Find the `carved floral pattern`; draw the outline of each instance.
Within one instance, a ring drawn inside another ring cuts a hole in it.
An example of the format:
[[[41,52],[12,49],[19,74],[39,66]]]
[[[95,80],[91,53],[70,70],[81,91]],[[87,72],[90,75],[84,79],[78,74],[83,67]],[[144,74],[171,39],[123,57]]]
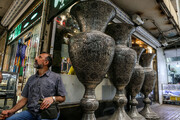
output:
[[[104,2],[100,1],[81,1],[72,7],[70,11],[71,15],[75,17],[80,27],[81,31],[81,33],[79,33],[74,36],[70,39],[69,46],[69,53],[71,61],[76,73],[79,80],[85,87],[85,93],[81,101],[81,107],[83,108],[84,112],[83,117],[82,115],[82,120],[94,120],[96,119],[94,113],[94,111],[98,108],[99,104],[95,97],[95,93],[94,90],[96,87],[103,79],[108,70],[111,63],[113,59],[115,46],[115,42],[114,42],[113,38],[103,33],[105,30],[107,25],[115,16],[115,9],[110,5]]]
[[[124,106],[127,102],[127,100],[124,94],[124,89],[129,82],[134,69],[137,58],[137,56],[136,52],[132,49],[128,47],[127,48],[127,43],[128,43],[131,36],[135,29],[134,28],[132,25],[124,23],[120,23],[118,24],[110,24],[107,28],[106,33],[113,37],[115,41],[116,44],[115,53],[112,64],[111,64],[109,72],[109,77],[112,83],[113,83],[117,90],[116,94],[114,98],[114,101],[118,107],[118,108],[111,118],[109,119],[112,120],[130,120],[130,118],[126,113],[124,109]]]
[[[144,66],[145,77],[143,85],[141,91],[144,95],[145,97],[143,101],[145,104],[145,105],[142,111],[140,111],[140,114],[144,116],[147,119],[151,119],[155,120],[159,119],[159,117],[150,107],[151,100],[150,100],[148,96],[153,89],[156,81],[156,71],[151,68],[150,66],[153,59],[155,55],[156,54],[150,53],[143,53],[140,59],[140,64],[141,64],[143,68]]]
[[[142,85],[143,84],[145,75],[143,67],[142,68],[139,64],[139,59],[142,53],[145,49],[141,47],[137,46],[131,48],[134,49],[136,51],[137,55],[137,59],[136,66],[135,66],[133,74],[128,85],[126,91],[127,89],[128,94],[131,95],[131,100],[129,102],[131,106],[131,108],[129,112],[128,113],[129,116],[134,120],[145,120],[145,118],[139,114],[136,107],[138,103],[135,97],[136,97],[136,95],[140,92]]]

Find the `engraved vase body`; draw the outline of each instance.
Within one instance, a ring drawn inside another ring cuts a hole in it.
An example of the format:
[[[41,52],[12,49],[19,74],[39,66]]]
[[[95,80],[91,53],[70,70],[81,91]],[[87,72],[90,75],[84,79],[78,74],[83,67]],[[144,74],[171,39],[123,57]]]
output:
[[[143,101],[145,105],[142,111],[140,111],[140,114],[144,116],[146,119],[153,120],[159,119],[159,117],[150,107],[151,100],[150,100],[148,96],[153,89],[156,81],[156,71],[151,68],[151,63],[155,55],[156,54],[150,53],[143,53],[140,60],[140,64],[141,64],[143,68],[144,66],[145,77],[143,85],[141,91],[144,95],[145,97]]]
[[[85,93],[81,101],[81,106],[83,110],[84,114],[83,112],[82,120],[94,120],[96,119],[94,113],[94,112],[98,107],[99,104],[95,97],[95,89],[96,87],[103,79],[108,70],[111,63],[114,55],[115,43],[112,37],[109,36],[103,33],[108,23],[112,20],[115,15],[115,9],[107,3],[99,1],[82,1],[73,6],[70,13],[75,17],[80,27],[81,31],[81,33],[79,33],[74,36],[70,39],[69,46],[69,52],[71,61],[76,73],[79,80],[85,87]]]
[[[142,53],[145,49],[137,45],[131,48],[134,49],[136,51],[137,55],[137,60],[136,65],[134,69],[134,71],[131,78],[129,83],[126,89],[129,96],[130,94],[131,98],[131,101],[130,99],[129,103],[131,106],[131,108],[129,112],[128,113],[128,114],[131,118],[133,120],[145,120],[145,118],[141,115],[138,113],[136,106],[138,105],[138,102],[135,97],[136,97],[136,96],[140,91],[142,87],[142,83],[143,85],[145,75],[143,67],[139,65],[139,60]]]
[[[114,101],[118,108],[117,109],[110,119],[111,120],[131,120],[129,116],[126,113],[124,109],[124,105],[125,106],[127,102],[127,98],[126,98],[124,93],[124,89],[129,82],[135,66],[136,61],[137,57],[136,52],[132,49],[128,47],[127,48],[127,43],[129,40],[129,39],[134,31],[135,30],[133,26],[125,23],[120,23],[118,24],[112,24],[107,27],[106,32],[108,34],[114,38],[116,46],[115,51],[115,53],[112,64],[111,64],[109,72],[109,78],[116,88],[116,94],[114,98]]]

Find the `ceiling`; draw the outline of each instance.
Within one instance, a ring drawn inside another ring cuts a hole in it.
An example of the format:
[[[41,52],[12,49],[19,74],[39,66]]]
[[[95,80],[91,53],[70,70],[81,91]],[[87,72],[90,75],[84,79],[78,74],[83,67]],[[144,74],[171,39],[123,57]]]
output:
[[[165,14],[160,5],[157,1],[163,1],[161,0],[111,0],[114,4],[125,12],[131,17],[135,14],[139,15],[144,22],[144,24],[142,24],[143,28],[144,28],[150,33],[162,44],[168,48],[169,47],[174,47],[175,45],[179,45],[180,47],[180,32],[177,31],[174,26],[170,20],[170,18]],[[19,1],[17,0],[0,0],[0,22],[1,20],[7,11],[10,7],[13,1]],[[170,0],[175,9],[176,13],[177,11],[177,9],[176,0]],[[3,25],[0,25],[0,37],[5,29],[6,28],[1,26]],[[165,42],[168,44],[164,45],[164,43]],[[27,1],[29,0],[25,0],[23,1]],[[22,1],[24,0],[19,0]]]
[[[0,0],[0,22],[1,20],[7,11],[11,4],[12,4],[13,0]],[[0,26],[0,37],[3,33],[3,31],[5,30],[4,26],[3,28],[1,24]]]
[[[178,11],[177,8],[176,0],[171,0],[173,6],[176,12]]]
[[[164,41],[169,45],[167,46],[173,45],[178,40],[179,36],[180,33],[176,30],[174,26],[169,19],[169,18],[163,11],[159,3],[157,1],[159,0],[111,0],[113,3],[125,12],[132,18],[133,15],[136,14],[140,16],[140,17],[144,22],[145,23],[141,25],[156,38],[160,43],[165,44],[163,43]],[[175,1],[177,0],[172,0],[174,5],[175,6],[176,6]],[[165,46],[167,47],[166,44]]]

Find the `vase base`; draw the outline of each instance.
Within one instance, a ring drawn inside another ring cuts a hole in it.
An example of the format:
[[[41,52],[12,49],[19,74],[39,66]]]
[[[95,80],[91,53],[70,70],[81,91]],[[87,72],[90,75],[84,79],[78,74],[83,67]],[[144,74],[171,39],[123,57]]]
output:
[[[139,113],[146,118],[148,120],[159,120],[160,118],[155,112],[150,109],[151,110],[143,110]]]
[[[137,112],[131,113],[133,112],[129,112],[128,114],[132,120],[146,120],[144,117]]]
[[[132,120],[126,113],[124,110],[116,110],[114,114],[111,116],[109,120]]]
[[[96,118],[94,114],[84,114],[81,120],[96,120]]]

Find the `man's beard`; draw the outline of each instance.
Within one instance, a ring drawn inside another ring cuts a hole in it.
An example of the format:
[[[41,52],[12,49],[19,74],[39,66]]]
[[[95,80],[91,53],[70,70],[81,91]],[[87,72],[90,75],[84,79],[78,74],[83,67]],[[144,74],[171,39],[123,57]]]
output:
[[[43,65],[42,64],[38,64],[35,60],[34,66],[33,64],[34,68],[39,69],[43,68]]]

